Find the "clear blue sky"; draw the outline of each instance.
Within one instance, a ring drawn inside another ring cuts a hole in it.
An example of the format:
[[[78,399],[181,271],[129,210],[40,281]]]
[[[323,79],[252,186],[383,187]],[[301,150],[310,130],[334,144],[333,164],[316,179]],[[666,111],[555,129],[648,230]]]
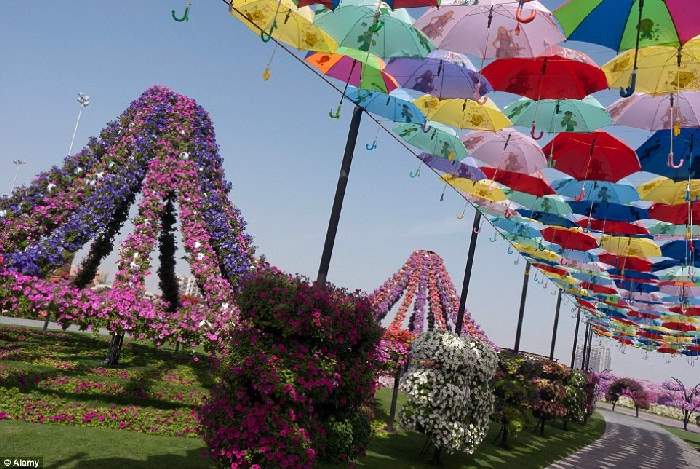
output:
[[[273,48],[229,16],[220,0],[194,0],[189,23],[176,23],[170,17],[171,8],[182,11],[184,1],[104,1],[36,2],[5,0],[0,18],[0,43],[5,44],[0,72],[0,192],[8,191],[15,173],[11,160],[19,158],[30,162],[19,174],[18,183],[28,182],[34,173],[60,163],[67,151],[78,108],[75,98],[77,91],[91,95],[92,103],[83,116],[76,141],[76,150],[119,113],[147,87],[159,83],[194,98],[210,112],[225,161],[226,176],[233,184],[232,196],[246,218],[259,252],[282,269],[315,277],[352,108],[346,105],[341,120],[328,119],[327,112],[337,105],[338,95],[284,53],[276,53],[269,82],[260,76]],[[372,290],[395,271],[415,249],[431,249],[442,255],[456,285],[461,285],[473,210],[469,209],[463,221],[456,218],[464,202],[451,192],[440,202],[441,183],[428,172],[413,180],[407,174],[418,166],[416,160],[386,135],[379,134],[377,151],[369,152],[363,148],[376,135],[376,126],[366,118],[362,125],[328,280],[351,289]],[[490,227],[479,239],[468,305],[474,317],[498,344],[509,347],[513,344],[524,262],[515,266],[504,242],[489,243]],[[536,283],[531,283],[522,338],[523,349],[548,355],[556,296]],[[698,372],[680,358],[666,364],[666,358],[651,354],[646,362],[641,351],[627,349],[625,353],[613,352],[614,371],[659,381],[671,375],[697,380]],[[564,302],[556,356],[569,363],[574,325],[571,302]],[[646,136],[638,132],[618,132],[634,147]],[[590,47],[584,49],[600,62],[612,57],[612,53]],[[599,98],[605,105],[614,99],[614,93],[603,93]],[[549,7],[558,2],[544,1]]]

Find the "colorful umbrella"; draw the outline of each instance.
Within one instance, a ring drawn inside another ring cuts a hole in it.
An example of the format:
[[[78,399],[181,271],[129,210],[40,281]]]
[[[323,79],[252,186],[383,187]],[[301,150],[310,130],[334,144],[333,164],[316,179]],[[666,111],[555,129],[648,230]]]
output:
[[[533,139],[511,128],[507,128],[497,132],[470,132],[463,140],[465,147],[472,156],[497,169],[533,175],[545,167],[547,162],[541,149]]]
[[[435,6],[439,6],[439,0],[385,0],[382,2],[392,9],[415,8]],[[299,7],[308,5],[319,4],[330,10],[333,10],[339,6],[342,0],[299,0]],[[346,0],[342,3],[351,3]],[[369,3],[375,3],[377,2],[371,1]]]
[[[591,218],[608,221],[633,222],[642,219],[648,218],[648,214],[646,209],[629,205],[618,204],[607,202],[601,202],[569,201],[568,204],[573,212]]]
[[[309,54],[305,60],[313,67],[325,75],[332,77],[354,86],[371,91],[387,93],[398,87],[396,81],[384,71],[385,64],[380,58],[372,54],[354,49],[339,47],[335,53],[328,53],[320,52]]]
[[[664,257],[668,257],[687,264],[693,262],[694,254],[700,247],[700,241],[675,240],[664,244],[661,248],[661,252]]]
[[[644,227],[636,224],[619,221],[604,220],[585,218],[584,219],[577,221],[577,225],[590,230],[612,235],[626,236],[641,235],[648,235],[651,233]]]
[[[557,244],[566,249],[585,251],[598,248],[597,239],[576,229],[570,229],[554,227],[548,227],[541,231],[543,238],[548,241]]]
[[[618,269],[630,269],[642,272],[647,272],[651,271],[653,263],[646,259],[640,257],[628,256],[624,255],[620,256],[608,253],[601,253],[599,256],[599,260]]]
[[[422,153],[419,157],[426,165],[436,170],[461,178],[467,178],[476,181],[483,179],[486,179],[486,175],[479,169],[474,160],[468,157],[464,159],[460,162],[455,160],[451,161],[442,157],[434,156],[427,153]]]
[[[496,131],[509,126],[510,122],[490,99],[486,98],[484,104],[468,99],[439,99],[430,95],[425,95],[413,101],[415,105],[423,112],[428,119],[461,129],[471,129]]]
[[[342,3],[334,10],[321,13],[315,16],[314,23],[330,34],[341,46],[372,53],[382,58],[399,57],[424,57],[435,48],[427,37],[420,31],[412,26],[410,16],[403,10],[392,10],[375,2],[368,2],[364,4]]]
[[[231,4],[231,15],[235,17],[255,33],[260,33],[262,40],[267,41],[271,37],[301,50],[323,51],[330,52],[337,48],[337,43],[329,34],[314,24],[314,11],[307,7],[301,8],[294,4],[293,0],[234,0]]]
[[[439,156],[449,160],[461,160],[467,156],[467,152],[463,144],[453,129],[433,122],[429,122],[430,126],[426,131],[425,126],[414,124],[401,124],[395,127],[393,131],[404,140],[414,146],[432,155]]]
[[[566,132],[559,134],[544,147],[543,151],[553,162],[557,169],[580,180],[597,180],[615,182],[639,170],[640,164],[634,151],[621,141],[606,132],[599,131],[586,134],[581,134]]]
[[[661,248],[651,240],[643,238],[620,237],[614,236],[603,235],[600,242],[600,247],[611,253],[626,257],[638,257],[642,258],[657,257],[661,256]]]
[[[529,238],[534,239],[541,238],[540,232],[536,229],[530,226],[530,224],[518,217],[504,218],[506,217],[497,217],[491,222],[495,227],[500,229],[505,232],[513,234],[523,238]]]
[[[374,114],[385,118],[395,122],[423,124],[427,121],[421,111],[410,102],[385,93],[375,92],[357,88],[351,88],[346,92],[346,96],[357,105]]]
[[[453,187],[472,200],[492,202],[498,202],[506,200],[504,193],[492,181],[486,180],[474,181],[470,179],[456,177],[449,175],[445,175],[441,177],[446,183]]]
[[[537,101],[527,98],[523,98],[510,104],[504,108],[503,112],[516,126],[531,127],[533,126],[547,133],[570,132],[590,132],[612,124],[610,117],[604,107],[593,96],[587,96],[583,100],[567,99],[546,99]]]
[[[567,216],[572,214],[571,207],[557,195],[540,197],[513,190],[505,190],[508,199],[530,210],[538,212],[543,212],[562,217]]]
[[[514,172],[487,167],[481,167],[482,170],[486,177],[516,191],[525,193],[540,197],[546,195],[551,195],[556,193],[554,191],[544,179],[526,174]]]
[[[649,228],[649,233],[657,237],[665,236],[670,237],[686,237],[689,233],[692,238],[700,237],[700,226],[694,225],[691,227],[690,234],[688,225],[676,225],[669,223],[660,222],[660,223],[655,224]]]
[[[638,186],[637,190],[642,200],[644,200],[672,205],[679,204],[689,201],[695,201],[700,200],[700,180],[696,179],[692,179],[687,181],[676,182],[665,177],[658,177]]]
[[[610,202],[622,204],[627,204],[639,200],[639,196],[634,187],[626,184],[618,184],[602,181],[578,181],[574,179],[563,179],[552,182],[552,186],[558,194],[580,201],[605,202]]]
[[[681,129],[676,137],[673,130],[659,130],[637,149],[637,154],[643,170],[678,181],[700,178],[700,161],[695,157],[700,149],[700,129]]]
[[[664,95],[635,94],[628,98],[617,100],[607,108],[616,125],[620,125],[649,130],[675,129],[695,127],[700,127],[700,91],[686,91],[677,94],[673,93]]]
[[[478,99],[493,89],[488,81],[474,67],[467,57],[454,52],[439,50],[435,50],[424,58],[402,57],[391,59],[387,65],[387,70],[397,81],[401,87],[414,90],[435,96],[440,99],[460,98],[467,99]]]
[[[557,56],[540,56],[532,58],[517,58],[499,59],[491,63],[483,69],[482,73],[489,81],[495,90],[513,93],[536,100],[547,99],[582,99],[593,93],[607,88],[608,84],[604,72],[599,68],[579,61]]]
[[[686,203],[671,205],[658,203],[654,204],[649,208],[648,217],[654,219],[665,222],[671,223],[675,225],[687,225],[700,224],[700,202],[694,202],[690,204]]]
[[[544,53],[548,46],[562,42],[564,38],[550,11],[537,1],[520,2],[485,0],[472,5],[461,2],[452,6],[447,2],[441,2],[440,8],[431,8],[415,21],[415,26],[423,31],[440,48],[473,55],[482,58],[496,58],[534,56]]]
[[[562,216],[557,215],[543,211],[539,211],[526,209],[518,209],[517,212],[523,217],[537,221],[544,225],[567,227],[573,227],[577,225],[567,218]]]

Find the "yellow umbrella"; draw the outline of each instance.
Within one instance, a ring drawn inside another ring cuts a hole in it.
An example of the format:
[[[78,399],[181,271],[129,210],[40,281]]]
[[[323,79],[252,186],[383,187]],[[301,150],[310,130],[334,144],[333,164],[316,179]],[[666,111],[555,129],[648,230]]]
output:
[[[680,50],[674,46],[652,46],[640,48],[638,52],[636,91],[656,94],[676,92],[690,90],[700,90],[700,36],[687,42]],[[611,88],[619,87],[624,88],[628,86],[633,69],[635,49],[631,49],[615,57],[602,67],[606,75]]]
[[[661,256],[661,251],[658,245],[652,240],[644,238],[636,238],[604,235],[601,240],[600,247],[614,254],[627,257],[638,257],[642,258],[653,257],[657,257]]]
[[[442,178],[445,182],[458,190],[467,196],[471,198],[489,202],[500,202],[506,200],[504,192],[499,188],[495,182],[486,179],[475,182],[470,179],[457,177],[450,175],[443,175]]]
[[[483,104],[469,99],[446,99],[442,100],[430,95],[425,95],[413,101],[415,105],[424,113],[427,119],[442,123],[456,128],[495,131],[511,126],[511,122],[488,97]]]
[[[671,205],[684,203],[687,201],[686,196],[687,190],[690,189],[690,196],[691,200],[697,200],[700,196],[700,179],[692,179],[688,181],[675,182],[671,179],[662,176],[651,180],[637,187],[637,190],[642,200],[657,202]]]
[[[263,40],[268,41],[270,36],[297,49],[327,52],[333,52],[337,47],[337,42],[326,32],[314,24],[314,11],[309,7],[298,8],[292,0],[234,0],[231,5],[231,15],[237,18],[250,29],[256,33],[260,33]]]
[[[513,243],[513,245],[517,250],[534,258],[548,261],[553,262],[559,262],[560,256],[553,251],[545,249],[541,250],[536,247],[520,243]]]

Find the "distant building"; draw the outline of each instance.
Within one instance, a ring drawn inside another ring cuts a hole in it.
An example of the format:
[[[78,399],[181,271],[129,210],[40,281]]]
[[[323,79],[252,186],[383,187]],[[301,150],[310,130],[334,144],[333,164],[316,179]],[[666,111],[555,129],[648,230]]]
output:
[[[594,372],[600,372],[611,369],[611,352],[609,347],[601,346],[592,346],[591,348],[589,364],[588,370]],[[582,368],[584,350],[582,345],[577,346],[574,367],[578,369]]]
[[[185,295],[195,297],[200,297],[202,296],[198,285],[194,277],[190,275],[186,277],[182,276],[178,276],[178,286],[180,295]]]

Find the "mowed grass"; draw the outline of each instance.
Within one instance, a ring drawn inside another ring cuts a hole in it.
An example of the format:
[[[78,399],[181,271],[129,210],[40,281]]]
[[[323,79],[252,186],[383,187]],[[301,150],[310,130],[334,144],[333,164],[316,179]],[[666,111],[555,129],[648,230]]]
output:
[[[10,379],[0,380],[0,409],[14,407],[1,399],[49,400],[69,408],[78,405],[98,409],[129,405],[145,412],[192,411],[212,382],[205,359],[193,362],[192,355],[156,348],[144,343],[129,342],[125,347],[122,365],[117,371],[127,371],[121,374],[101,371],[101,363],[106,347],[105,338],[75,333],[51,332],[44,336],[39,331],[1,326],[0,332],[0,375]],[[0,455],[41,456],[47,468],[201,468],[214,467],[205,455],[205,445],[201,438],[158,435],[152,433],[77,425],[23,421],[10,414],[10,420],[0,420]],[[506,450],[494,444],[498,428],[494,427],[475,455],[444,455],[444,467],[448,469],[479,468],[541,468],[596,440],[604,431],[604,421],[595,414],[586,426],[571,425],[567,432],[556,426],[548,426],[544,438],[526,431]],[[393,434],[379,433],[373,437],[366,456],[356,466],[367,468],[430,468],[431,453],[420,455],[426,439],[422,435],[400,431]],[[381,420],[386,421],[391,397],[391,389],[380,389],[377,394]],[[81,381],[105,383],[105,388],[76,388]],[[24,388],[18,391],[18,373],[26,377]],[[165,423],[157,429],[180,428],[176,423]],[[56,378],[70,378],[69,384],[56,384]],[[399,410],[406,397],[399,395]],[[322,465],[325,469],[347,467]]]
[[[690,446],[694,448],[698,451],[700,451],[700,434],[693,432],[686,431],[679,428],[662,425],[665,429],[687,442]],[[689,425],[693,425],[692,421]]]

